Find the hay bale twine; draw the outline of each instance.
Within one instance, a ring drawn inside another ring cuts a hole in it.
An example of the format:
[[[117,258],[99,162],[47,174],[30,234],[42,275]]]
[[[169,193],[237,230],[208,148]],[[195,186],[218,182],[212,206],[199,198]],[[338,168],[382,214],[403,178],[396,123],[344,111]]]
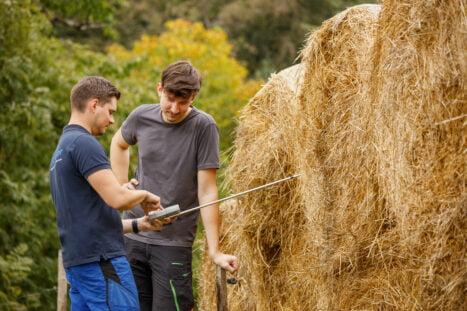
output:
[[[285,287],[281,278],[283,272],[276,273],[283,252],[291,248],[301,229],[300,225],[304,224],[303,209],[297,209],[298,199],[294,191],[296,179],[246,196],[238,200],[238,207],[230,209],[222,209],[223,226],[221,232],[222,237],[221,250],[237,255],[241,263],[238,273],[239,284],[229,287],[229,310],[273,310],[282,301],[286,299],[287,293],[281,292]],[[238,192],[294,174],[296,170],[293,162],[294,156],[290,153],[294,150],[289,147],[289,141],[297,136],[290,136],[295,126],[291,118],[296,107],[295,92],[301,76],[301,65],[296,65],[271,77],[267,83],[250,101],[241,112],[240,121],[237,131],[232,158],[225,177],[233,192]],[[215,310],[214,276],[211,262],[207,257],[204,263],[201,289],[202,297],[200,303],[202,310]]]
[[[465,252],[467,248],[466,223],[467,210],[465,169],[466,157],[465,127],[467,122],[465,78],[467,22],[465,16],[465,2],[460,0],[435,1],[385,0],[378,31],[377,45],[374,54],[375,65],[372,77],[371,98],[375,107],[375,141],[377,160],[377,174],[385,208],[391,216],[391,227],[382,229],[393,231],[393,237],[388,241],[377,241],[379,254],[384,265],[385,280],[387,288],[379,292],[380,300],[399,309],[436,310],[467,310],[467,303],[465,297],[467,269]]]

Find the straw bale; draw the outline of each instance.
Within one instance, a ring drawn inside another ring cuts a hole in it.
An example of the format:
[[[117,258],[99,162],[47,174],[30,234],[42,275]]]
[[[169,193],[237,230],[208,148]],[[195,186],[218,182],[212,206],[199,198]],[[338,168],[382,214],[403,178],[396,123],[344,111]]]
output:
[[[378,286],[381,299],[399,309],[440,310],[467,310],[467,304],[465,299],[467,270],[466,259],[466,220],[467,212],[465,168],[466,159],[465,128],[467,118],[465,81],[466,57],[465,49],[467,32],[464,2],[459,0],[447,1],[430,1],[386,0],[382,11],[374,57],[375,64],[372,76],[371,100],[374,106],[374,141],[377,159],[377,175],[384,202],[384,207],[391,215],[391,239],[377,241],[380,246],[380,255],[387,264],[385,282],[387,287]]]
[[[465,45],[466,23],[464,6],[462,0],[434,1],[383,0],[383,11],[376,5],[363,5],[350,8],[327,21],[310,36],[302,53],[302,64],[296,74],[274,75],[243,110],[235,143],[235,150],[227,174],[232,190],[236,192],[298,172],[304,174],[299,180],[243,197],[236,207],[223,209],[222,250],[238,255],[240,259],[239,284],[229,288],[230,310],[466,310],[467,304],[465,298],[467,269],[465,253],[467,204],[464,172],[466,160],[465,143],[466,110],[465,105]],[[215,310],[214,274],[209,260],[204,260],[201,310]]]
[[[386,309],[409,310],[465,310],[466,244],[465,227],[466,205],[464,169],[465,165],[465,88],[463,80],[465,69],[465,12],[459,1],[385,1],[381,18],[371,25],[360,22],[369,18],[358,19],[358,14],[349,15],[349,11],[344,12],[327,22],[311,36],[302,54],[305,67],[300,99],[305,144],[301,144],[300,170],[305,173],[301,186],[301,193],[307,210],[309,234],[309,256],[301,262],[294,261],[291,265],[301,266],[308,261],[315,296],[321,295],[314,308],[329,310],[377,310]],[[360,32],[346,35],[350,40],[337,40],[346,32],[343,28],[351,25]],[[352,8],[355,12],[369,6]]]
[[[286,298],[287,293],[280,292],[284,287],[282,278],[283,272],[277,273],[278,264],[283,252],[287,252],[292,248],[304,222],[302,210],[295,208],[299,205],[296,193],[291,191],[297,181],[292,181],[240,198],[236,208],[222,210],[223,223],[221,249],[225,252],[230,252],[238,256],[241,265],[238,274],[239,284],[229,287],[229,310],[271,310]],[[296,170],[292,162],[291,150],[288,145],[288,140],[297,138],[286,136],[295,129],[291,117],[296,107],[295,95],[292,89],[296,89],[301,77],[301,66],[297,65],[272,76],[268,82],[250,101],[242,111],[235,141],[235,149],[226,176],[233,192],[239,192],[278,179],[294,174]],[[203,270],[201,310],[214,310],[215,306],[214,299],[213,268],[208,258],[205,259]]]
[[[305,67],[303,82],[299,95],[301,116],[298,117],[304,134],[297,162],[304,176],[301,180],[301,194],[306,208],[307,222],[306,253],[290,261],[290,265],[309,267],[304,280],[311,291],[311,301],[308,310],[340,310],[354,307],[343,299],[349,297],[357,301],[361,293],[361,286],[354,282],[353,274],[366,271],[371,259],[366,256],[372,248],[374,237],[380,229],[384,213],[378,203],[378,186],[372,173],[375,169],[376,158],[371,155],[371,109],[366,96],[369,91],[371,68],[371,52],[375,41],[378,16],[380,9],[379,5],[361,5],[347,9],[324,23],[315,33],[311,34],[302,53],[302,61]]]

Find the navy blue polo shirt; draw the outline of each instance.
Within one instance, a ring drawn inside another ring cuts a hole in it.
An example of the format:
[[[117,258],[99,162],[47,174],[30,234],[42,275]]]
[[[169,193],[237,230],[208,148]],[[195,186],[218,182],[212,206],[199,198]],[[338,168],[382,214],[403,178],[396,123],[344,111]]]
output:
[[[106,259],[118,256],[125,255],[123,240],[123,230],[120,216],[118,211],[108,206],[88,182],[87,178],[94,172],[104,169],[110,169],[110,165],[105,151],[100,143],[84,128],[78,125],[68,125],[64,129],[52,158],[50,165],[49,177],[52,197],[57,213],[57,225],[63,253],[63,263],[65,268],[72,266],[98,261],[102,258]]]

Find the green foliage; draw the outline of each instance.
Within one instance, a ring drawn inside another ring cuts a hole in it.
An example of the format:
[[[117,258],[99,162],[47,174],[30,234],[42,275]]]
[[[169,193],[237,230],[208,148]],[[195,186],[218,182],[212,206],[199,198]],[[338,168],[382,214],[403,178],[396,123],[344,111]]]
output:
[[[81,40],[90,36],[95,36],[105,38],[113,38],[117,36],[116,32],[114,31],[115,13],[121,6],[124,0],[82,0],[78,1],[56,0],[38,0],[42,12],[43,12],[54,26],[55,35],[61,36],[70,37],[76,40]]]
[[[0,279],[0,309],[5,310],[18,310],[36,307],[46,302],[48,297],[42,297],[36,289],[40,287],[51,288],[55,285],[52,279],[42,279],[51,265],[46,265],[48,259],[43,253],[51,250],[56,254],[57,247],[54,227],[49,225],[53,222],[53,213],[48,198],[47,171],[42,169],[42,165],[46,165],[48,149],[41,142],[55,139],[56,135],[49,121],[50,110],[44,103],[49,92],[48,83],[50,76],[43,73],[48,68],[43,53],[47,52],[38,40],[40,32],[46,30],[47,26],[42,18],[36,14],[37,9],[30,1],[0,1],[0,9],[1,32],[0,37],[0,64],[2,68],[0,75],[0,211],[0,269],[2,277]]]
[[[233,45],[234,56],[246,65],[251,75],[265,79],[271,73],[292,65],[302,46],[306,34],[321,24],[321,22],[347,7],[362,3],[375,3],[376,0],[255,0],[179,0],[175,1],[155,0],[112,0],[108,1],[96,0],[75,1],[57,0],[38,0],[54,26],[55,35],[88,44],[94,50],[103,51],[106,45],[117,40],[124,46],[128,48],[144,34],[158,35],[162,33],[166,22],[174,19],[181,18],[194,22],[201,22],[207,27],[219,26],[227,33]]]
[[[17,300],[22,296],[23,292],[20,286],[22,281],[26,279],[30,272],[33,261],[30,257],[25,256],[28,249],[27,244],[20,244],[4,257],[0,256],[0,283],[5,287],[5,291],[0,292],[0,305],[1,309],[27,310]],[[37,295],[28,295],[24,297],[33,304],[38,304]]]
[[[40,2],[43,8],[44,9],[49,11],[62,18],[71,18],[85,22],[100,22],[109,23],[114,20],[114,13],[122,1],[120,0],[111,0],[109,1],[93,0],[69,1],[65,0],[41,0]]]
[[[130,0],[125,2],[120,10],[116,13],[118,21],[115,25],[116,31],[120,34],[119,42],[127,47],[131,47],[132,43],[144,34],[158,35],[164,30],[164,26],[167,21],[180,18],[194,22],[195,21],[202,22],[205,26],[210,27],[214,26],[214,21],[219,13],[220,9],[232,0],[179,0],[175,1],[157,0],[148,1],[144,0]]]
[[[84,75],[102,75],[113,81],[124,92],[118,115],[117,126],[137,104],[155,101],[154,85],[159,78],[161,69],[170,62],[181,57],[190,58],[201,70],[206,77],[205,90],[199,101],[201,108],[213,111],[224,133],[233,127],[232,119],[236,111],[258,87],[258,82],[246,82],[247,71],[229,55],[231,48],[224,33],[220,29],[208,30],[201,25],[178,21],[168,25],[167,31],[157,38],[156,49],[152,49],[152,37],[144,37],[136,43],[132,51],[116,46],[110,49],[109,55],[94,52],[83,46],[70,41],[57,39],[52,36],[51,26],[42,6],[46,1],[0,0],[0,137],[0,310],[50,310],[55,309],[58,242],[55,219],[55,211],[51,201],[48,180],[49,161],[62,129],[69,117],[69,90]],[[61,1],[48,1],[49,9],[59,10]],[[112,133],[108,133],[100,140],[108,148]],[[229,141],[224,138],[223,144],[228,147]]]
[[[234,56],[246,64],[251,74],[264,78],[268,77],[271,72],[280,70],[292,64],[302,46],[306,34],[321,24],[321,22],[347,7],[364,2],[369,3],[377,1],[349,0],[200,0],[179,0],[175,1],[155,0],[126,0],[116,12],[116,20],[114,28],[122,45],[130,48],[133,42],[145,34],[158,35],[164,31],[164,24],[170,20],[181,18],[195,22],[202,22],[206,27],[220,26],[228,35],[234,47]],[[87,33],[89,42],[97,42],[96,36],[105,40],[100,33],[91,34]]]
[[[108,68],[105,56],[95,54],[75,44],[47,37],[50,27],[34,1],[0,1],[0,64],[2,69],[0,73],[0,270],[0,310],[50,310],[54,308],[55,302],[56,259],[58,248],[54,209],[50,199],[48,180],[48,168],[50,157],[62,128],[69,116],[68,99],[70,87],[81,77],[89,72],[104,72]]]

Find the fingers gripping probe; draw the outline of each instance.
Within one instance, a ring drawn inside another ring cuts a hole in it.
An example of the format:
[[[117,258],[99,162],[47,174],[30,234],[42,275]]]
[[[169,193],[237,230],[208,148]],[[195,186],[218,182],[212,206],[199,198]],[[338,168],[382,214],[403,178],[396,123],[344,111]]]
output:
[[[214,201],[207,203],[201,205],[184,211],[180,211],[180,208],[178,204],[167,207],[162,210],[158,211],[153,211],[148,214],[150,220],[154,220],[155,219],[159,220],[165,218],[173,216],[179,216],[193,212],[205,207],[226,201],[240,196],[272,186],[298,177],[303,174],[297,174],[288,177],[265,184],[242,192]]]

